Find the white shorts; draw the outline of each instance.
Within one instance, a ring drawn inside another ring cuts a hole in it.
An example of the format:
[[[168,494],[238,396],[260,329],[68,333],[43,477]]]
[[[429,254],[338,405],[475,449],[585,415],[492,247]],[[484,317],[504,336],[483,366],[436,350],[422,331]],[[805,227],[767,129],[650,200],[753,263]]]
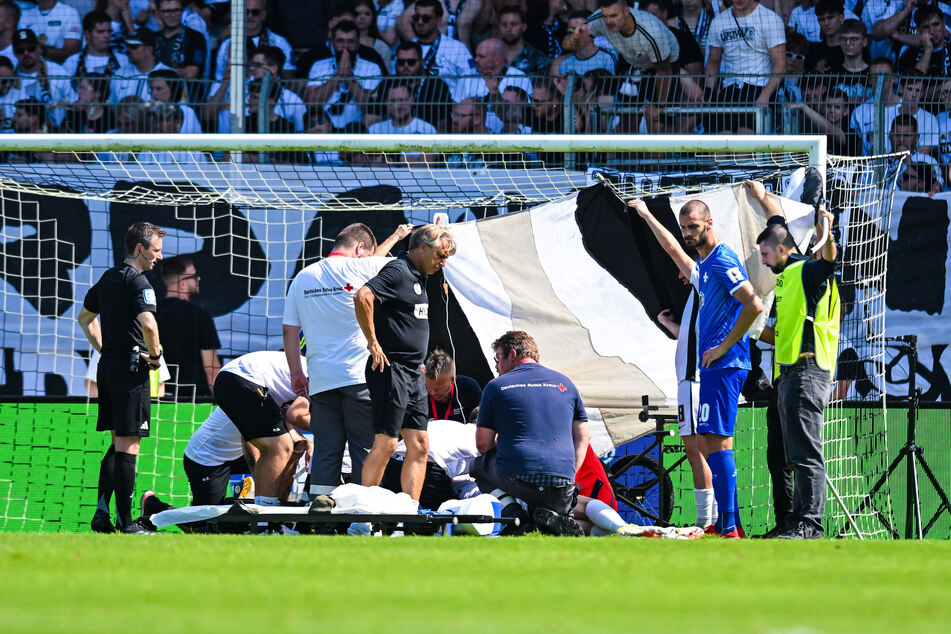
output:
[[[678,387],[678,416],[679,432],[681,437],[686,436],[697,434],[697,411],[699,400],[699,392],[700,386],[699,381],[680,381]]]

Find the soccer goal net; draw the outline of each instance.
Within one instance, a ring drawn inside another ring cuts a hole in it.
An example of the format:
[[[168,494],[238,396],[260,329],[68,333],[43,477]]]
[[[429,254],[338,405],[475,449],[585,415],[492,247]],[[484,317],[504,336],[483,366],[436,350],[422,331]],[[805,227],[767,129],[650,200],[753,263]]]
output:
[[[719,234],[741,252],[753,277],[761,274],[753,240],[766,219],[745,194],[741,182],[756,179],[784,198],[783,210],[803,218],[813,201],[827,205],[837,216],[836,236],[844,251],[839,277],[843,299],[842,347],[834,400],[828,409],[824,444],[832,489],[826,519],[828,531],[850,533],[848,517],[886,467],[883,371],[885,251],[895,172],[892,158],[843,159],[826,155],[823,137],[610,136],[162,135],[10,135],[0,140],[0,182],[3,369],[0,410],[0,530],[77,530],[91,517],[98,466],[107,440],[94,432],[95,400],[89,398],[92,354],[76,320],[85,293],[105,270],[123,260],[122,238],[128,225],[145,219],[166,229],[165,257],[188,255],[200,276],[200,291],[191,300],[214,317],[222,362],[251,351],[280,348],[284,296],[290,280],[301,268],[327,255],[338,231],[350,223],[363,221],[382,239],[401,223],[424,224],[444,215],[452,224],[461,248],[447,270],[448,293],[439,280],[430,287],[432,343],[455,353],[458,370],[483,382],[492,378],[486,340],[513,326],[540,333],[543,358],[576,380],[593,412],[594,444],[600,454],[621,455],[648,429],[635,415],[643,394],[660,407],[675,406],[674,342],[657,327],[655,314],[665,307],[680,311],[684,295],[669,264],[636,228],[623,203],[634,198],[647,199],[654,214],[670,219],[689,196],[709,201]],[[152,437],[143,443],[136,489],[163,492],[176,506],[189,503],[188,487],[179,463],[189,436],[215,405],[171,365],[165,395],[154,400]],[[741,410],[737,438],[742,514],[753,532],[772,523],[765,408],[756,403]],[[683,462],[670,473],[677,491],[672,521],[693,522],[690,471]],[[863,535],[882,534],[875,513],[891,514],[887,489],[853,518]],[[677,440],[669,440],[663,457],[669,466],[679,458]],[[161,297],[165,284],[157,271],[149,276]],[[817,191],[807,167],[824,176]],[[768,297],[767,279],[756,290]]]

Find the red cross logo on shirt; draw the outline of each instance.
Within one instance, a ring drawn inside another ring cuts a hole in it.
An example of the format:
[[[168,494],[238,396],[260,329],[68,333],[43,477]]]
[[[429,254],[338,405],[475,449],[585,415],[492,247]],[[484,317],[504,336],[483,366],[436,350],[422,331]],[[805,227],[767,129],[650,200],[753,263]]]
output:
[[[348,282],[344,287],[344,289],[348,292],[352,292],[354,287]]]
[[[562,392],[565,392],[567,388],[562,384],[560,384],[556,387]]]

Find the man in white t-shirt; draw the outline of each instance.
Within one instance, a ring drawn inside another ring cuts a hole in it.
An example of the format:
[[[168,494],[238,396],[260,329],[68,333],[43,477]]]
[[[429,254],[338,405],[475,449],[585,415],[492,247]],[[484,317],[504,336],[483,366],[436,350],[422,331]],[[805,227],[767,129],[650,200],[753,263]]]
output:
[[[297,402],[297,396],[292,388],[291,373],[285,360],[285,353],[262,351],[245,354],[225,364],[215,378],[214,391],[215,401],[244,439],[261,453],[252,470],[255,484],[255,504],[271,506],[278,505],[285,475],[296,453],[298,459],[303,452],[298,449],[286,420],[287,407]],[[300,364],[299,348],[295,346],[295,358],[298,368]],[[298,422],[302,427],[309,427],[309,419],[305,424]]]
[[[36,34],[42,46],[42,56],[58,64],[63,63],[66,59],[80,50],[82,36],[80,16],[76,9],[56,0],[38,0],[37,6],[23,11],[19,23],[19,29],[29,29]]]
[[[642,71],[653,70],[658,77],[653,94],[646,97],[654,104],[661,105],[667,101],[670,88],[670,78],[680,57],[680,47],[674,34],[667,26],[652,14],[629,8],[624,0],[599,0],[600,9],[589,17],[583,29],[593,37],[604,36],[616,51],[633,69]]]
[[[389,118],[371,125],[367,131],[371,134],[437,134],[436,128],[430,124],[418,118],[414,114],[415,98],[407,83],[397,82],[388,85],[386,101]]]
[[[470,73],[458,80],[452,93],[453,101],[459,103],[466,99],[474,97],[492,102],[498,102],[501,94],[510,86],[518,87],[527,94],[532,93],[532,81],[523,71],[507,65],[505,56],[506,52],[505,44],[498,39],[488,38],[477,46],[474,61],[478,75]]]
[[[418,0],[413,7],[411,23],[416,42],[420,44],[422,52],[422,70],[425,75],[438,75],[445,80],[451,90],[454,90],[457,78],[471,73],[473,66],[473,60],[468,48],[462,42],[440,32],[439,25],[445,12],[440,0]]]
[[[786,71],[785,32],[782,20],[778,14],[761,6],[757,0],[735,0],[731,9],[721,12],[712,22],[708,39],[709,53],[705,69],[706,75],[705,93],[718,96],[717,101],[722,104],[768,107]],[[713,131],[729,131],[749,134],[754,132],[753,116],[749,115],[721,116],[711,123]],[[720,74],[725,76],[720,86]]]
[[[256,473],[263,459],[257,460],[257,452],[252,448],[247,450],[242,433],[223,408],[218,406],[205,420],[189,440],[184,451],[183,465],[192,494],[191,506],[223,504],[228,494],[228,486],[231,474]],[[309,429],[310,423],[309,404],[306,398],[295,395],[291,386],[291,378],[284,353],[277,351],[261,351],[243,355],[221,369],[254,384],[267,396],[259,398],[249,417],[268,411],[273,421],[275,410],[282,418],[290,439],[299,444],[304,440],[295,429]],[[172,508],[147,491],[142,500],[142,512],[145,517]],[[286,476],[299,460],[292,450],[277,474],[285,476],[279,483],[279,489],[284,489],[289,480]],[[204,522],[196,522],[182,527],[189,531],[204,531]],[[260,485],[255,478],[256,493],[261,491]]]
[[[281,49],[285,56],[285,63],[283,69],[284,75],[289,78],[296,67],[292,60],[292,48],[285,38],[264,27],[267,17],[266,0],[246,0],[245,4],[246,16],[246,33],[249,40],[256,49],[265,46],[275,46]],[[216,58],[215,79],[221,82],[226,72],[230,72],[229,60],[230,52],[230,37],[223,40],[220,44]]]
[[[344,448],[347,443],[353,463],[352,482],[360,484],[364,460],[373,442],[372,414],[370,398],[365,377],[365,367],[368,356],[367,342],[356,320],[353,304],[353,293],[374,276],[390,259],[384,257],[396,242],[409,235],[412,225],[402,225],[385,241],[378,246],[372,231],[365,225],[357,223],[344,228],[338,235],[328,256],[300,271],[288,288],[283,323],[283,338],[294,391],[299,396],[310,396],[312,425],[316,446],[311,466],[311,494],[328,494],[339,484]],[[308,374],[304,374],[298,351],[301,330],[306,341]]]
[[[128,74],[132,65],[128,57],[124,54],[112,49],[112,41],[111,20],[108,14],[102,11],[92,11],[83,17],[83,28],[85,39],[85,47],[79,52],[69,57],[62,65],[68,75],[80,77],[88,73],[102,73],[109,77]]]

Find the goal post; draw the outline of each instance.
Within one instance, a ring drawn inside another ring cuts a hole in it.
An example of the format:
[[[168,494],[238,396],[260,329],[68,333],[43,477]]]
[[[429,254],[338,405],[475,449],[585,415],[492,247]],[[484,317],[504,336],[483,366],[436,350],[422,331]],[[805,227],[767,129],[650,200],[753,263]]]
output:
[[[827,155],[825,136],[581,135],[265,135],[251,134],[147,135],[0,135],[0,155],[28,157],[52,152],[50,161],[0,162],[0,215],[4,224],[3,262],[21,261],[0,271],[7,283],[0,288],[2,348],[10,351],[4,377],[19,376],[21,397],[83,396],[89,348],[75,322],[75,307],[103,271],[117,262],[117,233],[136,220],[149,220],[169,229],[170,254],[191,253],[207,273],[201,289],[218,300],[216,320],[225,360],[253,350],[279,348],[283,297],[295,272],[325,254],[342,222],[364,221],[380,228],[407,220],[420,224],[449,209],[455,222],[539,207],[603,180],[622,199],[694,194],[751,178],[767,181],[778,194],[798,168],[813,167],[825,176],[825,199],[847,225],[847,268],[842,283],[852,288],[853,308],[842,323],[855,366],[865,373],[828,412],[826,448],[831,479],[846,508],[853,509],[887,465],[884,413],[884,260],[894,177],[885,158],[847,159]],[[10,469],[0,468],[0,529],[36,519],[37,502],[12,463],[13,452],[37,447],[35,461],[71,449],[58,444],[54,419],[43,433],[36,417],[61,415],[82,419],[85,413],[43,414],[25,405],[3,403],[17,412],[2,418],[15,432],[0,437],[0,464],[10,461]],[[156,436],[143,445],[141,487],[169,491],[175,504],[187,503],[187,487],[175,462],[211,404],[160,399],[153,414]],[[764,523],[770,511],[768,476],[764,476],[766,418],[749,410],[741,481],[747,492],[740,503]],[[239,152],[245,160],[256,152],[310,159],[335,155],[325,162],[232,162]],[[870,509],[856,519],[863,534],[882,534]],[[828,528],[838,530],[846,521],[829,503]],[[77,449],[89,458],[87,469],[98,463],[98,447]],[[74,486],[85,504],[90,502],[88,478]],[[373,153],[370,162],[341,158],[336,153]],[[689,474],[680,468],[676,484],[690,491]],[[485,160],[450,162],[446,156],[470,154]],[[889,514],[887,493],[875,509]],[[51,480],[80,468],[64,466]],[[574,154],[574,165],[560,157]]]

